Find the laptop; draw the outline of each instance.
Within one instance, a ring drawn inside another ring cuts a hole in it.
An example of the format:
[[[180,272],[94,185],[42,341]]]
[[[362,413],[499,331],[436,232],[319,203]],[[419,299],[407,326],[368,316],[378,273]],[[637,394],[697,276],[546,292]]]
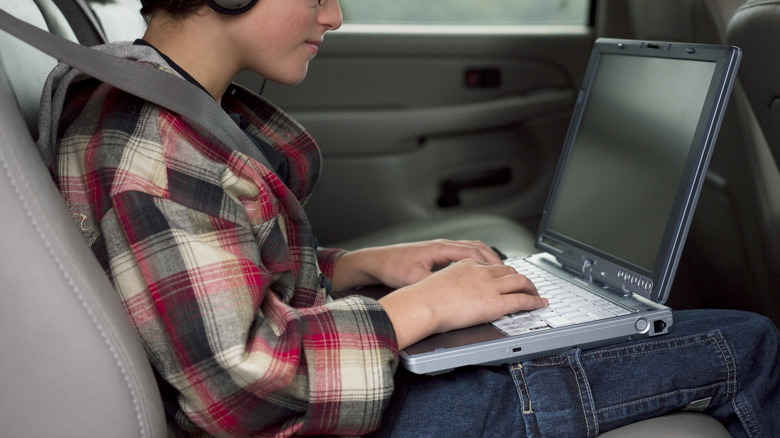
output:
[[[536,243],[540,253],[504,261],[529,277],[551,304],[545,309],[509,315],[491,323],[431,336],[401,351],[402,365],[417,374],[437,374],[468,365],[496,365],[558,354],[575,347],[592,348],[628,340],[667,334],[673,324],[673,314],[666,302],[741,58],[739,47],[607,39],[596,40],[542,216]]]

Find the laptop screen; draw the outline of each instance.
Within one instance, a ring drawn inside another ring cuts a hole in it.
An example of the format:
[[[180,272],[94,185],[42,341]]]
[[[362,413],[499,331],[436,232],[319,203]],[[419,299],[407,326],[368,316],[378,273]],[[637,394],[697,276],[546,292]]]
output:
[[[646,57],[604,55],[601,59],[583,115],[565,174],[560,184],[555,208],[551,215],[549,228],[585,244],[609,253],[648,270],[653,268],[701,114],[715,67],[715,63],[684,61]]]
[[[575,269],[582,269],[584,259],[602,260],[640,275],[639,282],[652,296],[661,276],[675,270],[680,248],[673,247],[684,239],[689,221],[684,209],[692,207],[698,195],[697,189],[709,157],[704,148],[717,121],[712,119],[713,102],[721,88],[718,74],[724,67],[714,60],[688,53],[680,47],[677,52],[661,48],[645,51],[631,47],[621,50],[604,50],[586,77],[587,85],[580,96],[542,222],[541,242],[565,264],[567,257]],[[614,275],[623,275],[623,271],[616,271]]]

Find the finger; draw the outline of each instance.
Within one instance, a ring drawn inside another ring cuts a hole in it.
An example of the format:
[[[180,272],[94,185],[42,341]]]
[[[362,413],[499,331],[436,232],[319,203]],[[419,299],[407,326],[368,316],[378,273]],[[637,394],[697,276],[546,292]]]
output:
[[[513,309],[505,313],[513,313],[519,311],[529,311],[539,309],[545,307],[549,304],[548,300],[542,298],[537,295],[533,295],[525,293],[517,293],[513,294],[506,294],[503,296],[506,303],[507,309]]]
[[[409,270],[407,279],[409,284],[414,284],[426,278],[434,273],[429,267],[421,265],[415,264]]]
[[[502,260],[498,254],[489,247],[480,241],[439,241],[442,246],[442,254],[449,258],[449,261],[457,261],[469,258],[474,260],[491,264],[503,264]]]
[[[469,245],[464,245],[453,242],[451,243],[439,243],[437,247],[432,247],[428,256],[431,257],[431,261],[436,265],[445,266],[450,263],[469,259],[485,263],[488,263],[488,261],[477,248]]]
[[[460,243],[465,244],[470,246],[478,251],[479,255],[478,259],[485,261],[492,264],[503,264],[504,259],[502,256],[503,254],[498,251],[494,248],[487,245],[481,241],[459,241]]]
[[[512,269],[515,272],[504,275],[500,280],[502,281],[501,288],[503,294],[526,294],[532,296],[539,297],[539,292],[533,283],[525,276],[516,272]]]
[[[527,277],[521,275],[517,273],[516,269],[511,266],[502,264],[482,264],[493,272],[497,279],[498,277],[511,276],[518,276],[524,279],[530,283]],[[480,263],[485,263],[483,262],[477,262]]]
[[[506,292],[502,293],[502,297],[515,306],[519,305],[518,310],[533,310],[545,307],[550,303],[547,299],[540,296],[537,289],[530,280],[519,274],[505,277],[499,280],[504,282],[503,286]]]
[[[479,249],[482,254],[485,258],[485,260],[491,263],[498,264],[504,264],[505,256],[501,253],[495,249],[484,244],[482,244]]]

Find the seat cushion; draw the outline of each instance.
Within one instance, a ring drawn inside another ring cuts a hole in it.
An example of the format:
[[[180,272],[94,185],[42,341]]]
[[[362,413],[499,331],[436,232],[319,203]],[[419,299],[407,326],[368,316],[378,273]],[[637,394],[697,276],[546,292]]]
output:
[[[631,438],[644,437],[665,438],[730,438],[731,436],[719,422],[710,416],[697,413],[686,412],[672,414],[639,422],[599,435],[604,438]]]

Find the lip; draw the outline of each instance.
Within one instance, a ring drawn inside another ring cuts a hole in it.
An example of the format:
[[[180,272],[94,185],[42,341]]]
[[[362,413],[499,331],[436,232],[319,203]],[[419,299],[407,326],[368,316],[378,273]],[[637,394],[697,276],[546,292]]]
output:
[[[305,43],[315,54],[319,52],[319,47],[322,43],[322,41],[320,40],[314,40],[312,41],[306,41]]]

